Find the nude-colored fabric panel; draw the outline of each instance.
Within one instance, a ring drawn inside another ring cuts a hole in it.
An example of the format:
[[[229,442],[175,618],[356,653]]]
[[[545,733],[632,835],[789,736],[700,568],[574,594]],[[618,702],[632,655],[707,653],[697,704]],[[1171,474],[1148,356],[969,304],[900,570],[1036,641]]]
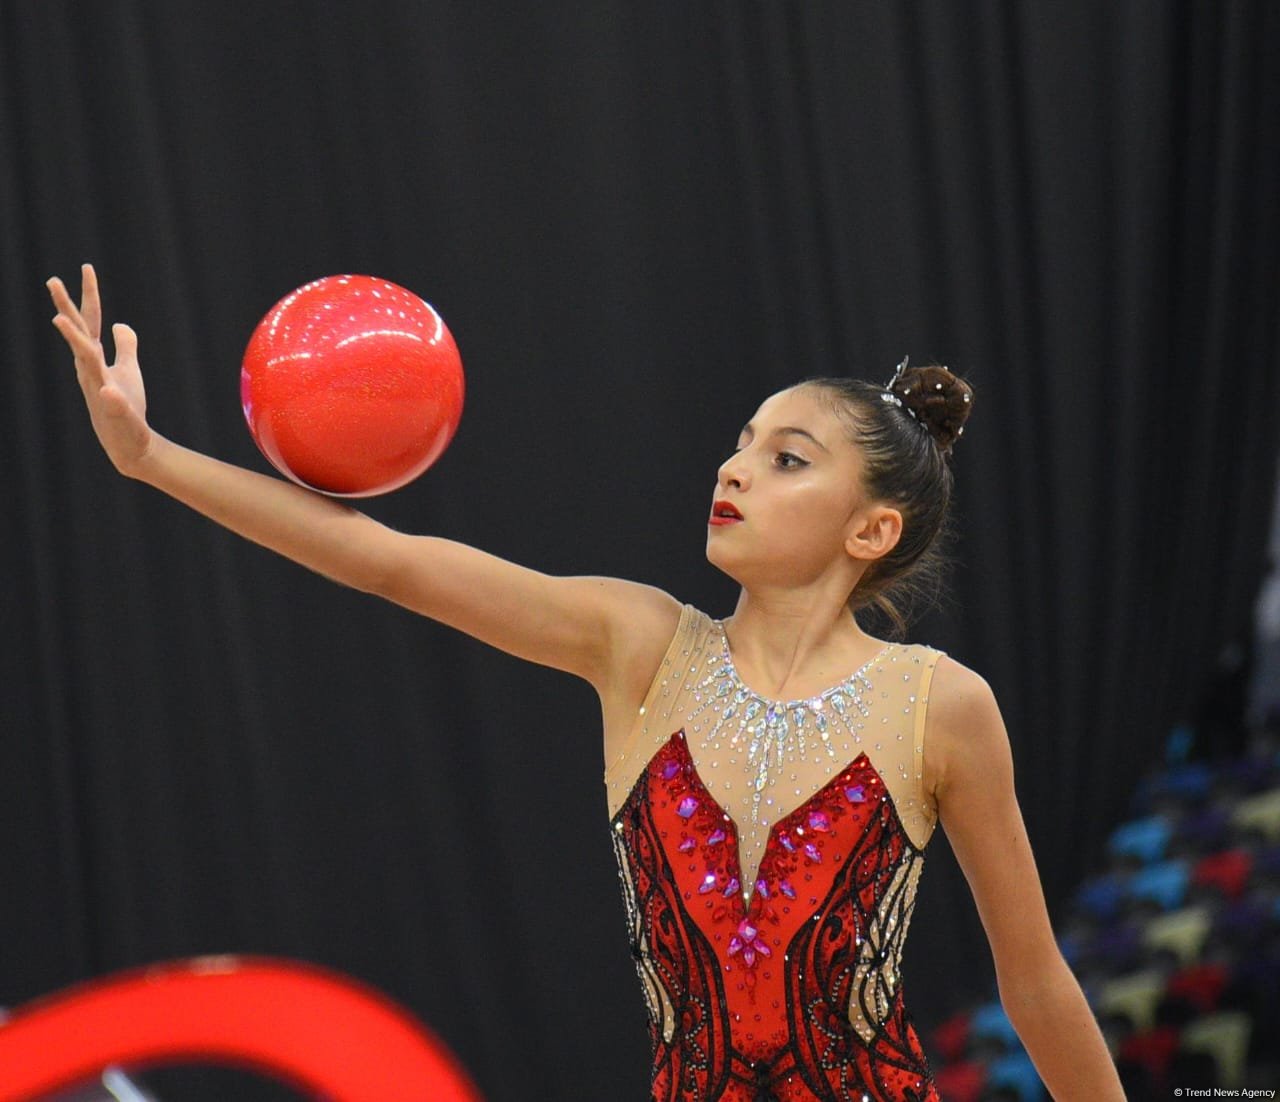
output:
[[[704,635],[710,619],[691,605],[685,602],[675,631],[647,689],[645,697],[619,752],[612,762],[606,764],[604,775],[609,816],[614,817],[659,743],[649,736],[650,721],[668,722],[675,703],[671,696],[672,683],[683,685],[683,676],[673,676],[673,672],[682,670],[685,653],[691,649],[700,630]],[[661,739],[669,736],[675,729],[661,731]]]
[[[916,796],[924,818],[925,831],[918,836],[909,828],[908,833],[917,848],[923,848],[936,825],[938,816],[935,802],[925,790],[923,776],[925,744],[925,729],[932,676],[938,660],[946,652],[929,648],[917,692],[915,715],[914,745],[916,784]]]
[[[936,823],[936,812],[923,790],[923,721],[928,685],[933,666],[941,652],[923,644],[897,644],[867,672],[874,686],[868,698],[870,711],[854,745],[847,747],[846,756],[863,751],[884,782],[904,831],[913,845],[923,850]]]

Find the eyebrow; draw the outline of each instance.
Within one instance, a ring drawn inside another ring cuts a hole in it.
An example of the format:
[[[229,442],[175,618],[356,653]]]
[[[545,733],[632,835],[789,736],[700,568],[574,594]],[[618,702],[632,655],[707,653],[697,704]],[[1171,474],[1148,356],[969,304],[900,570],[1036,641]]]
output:
[[[804,429],[796,426],[783,426],[775,429],[771,435],[775,437],[783,435],[797,435],[807,438],[822,450],[829,453],[829,449],[811,433]],[[741,433],[755,435],[753,423],[749,422],[742,428]]]

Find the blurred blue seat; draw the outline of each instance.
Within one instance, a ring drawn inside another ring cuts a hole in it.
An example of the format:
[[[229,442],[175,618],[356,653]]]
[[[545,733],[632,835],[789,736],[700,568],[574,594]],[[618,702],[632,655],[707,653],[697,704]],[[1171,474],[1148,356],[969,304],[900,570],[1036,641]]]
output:
[[[988,1068],[987,1089],[998,1089],[1013,1090],[1022,1102],[1044,1102],[1049,1096],[1031,1060],[1023,1050],[1000,1057],[991,1063]]]
[[[1003,1007],[997,1000],[980,1006],[974,1011],[970,1021],[970,1040],[986,1040],[995,1041],[1006,1047],[1016,1046],[1020,1044],[1015,1030],[1008,1018]]]
[[[1129,881],[1129,894],[1133,900],[1148,900],[1156,903],[1163,910],[1170,910],[1180,907],[1185,899],[1190,873],[1187,862],[1180,860],[1170,860],[1144,867],[1134,872]]]
[[[1164,856],[1172,831],[1169,821],[1162,816],[1152,816],[1122,824],[1114,830],[1107,845],[1112,855],[1132,857],[1145,864],[1156,862]]]
[[[1194,747],[1195,739],[1195,729],[1188,723],[1178,723],[1171,728],[1165,744],[1165,760],[1168,765],[1176,765],[1184,763],[1188,758]]]
[[[1067,964],[1071,967],[1076,972],[1089,955],[1093,944],[1093,936],[1082,933],[1067,933],[1058,937],[1057,941],[1059,950]]]
[[[1172,799],[1186,803],[1195,803],[1207,796],[1211,790],[1215,774],[1213,769],[1203,763],[1194,762],[1172,765],[1161,772],[1146,776],[1139,781],[1134,793],[1133,806],[1140,814],[1145,814],[1160,802]]]
[[[1119,913],[1126,897],[1126,889],[1124,881],[1115,875],[1109,874],[1088,879],[1078,890],[1075,897],[1076,904],[1082,911],[1103,923],[1111,922]]]
[[[1203,763],[1189,763],[1167,769],[1160,787],[1165,793],[1191,802],[1202,799],[1209,794],[1214,775],[1213,769]]]

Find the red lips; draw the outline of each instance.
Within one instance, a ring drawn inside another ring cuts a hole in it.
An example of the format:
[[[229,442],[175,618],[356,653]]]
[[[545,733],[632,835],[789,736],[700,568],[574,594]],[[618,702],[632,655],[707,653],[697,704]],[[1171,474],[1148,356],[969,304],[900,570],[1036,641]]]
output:
[[[725,500],[716,500],[713,505],[712,514],[709,520],[710,525],[725,525],[740,522],[744,519],[741,513],[732,503]]]

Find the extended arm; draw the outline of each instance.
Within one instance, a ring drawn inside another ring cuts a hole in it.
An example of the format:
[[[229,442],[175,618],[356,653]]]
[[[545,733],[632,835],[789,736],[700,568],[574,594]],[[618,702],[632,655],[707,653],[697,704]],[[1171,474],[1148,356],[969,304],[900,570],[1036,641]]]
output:
[[[1123,1091],[1104,1040],[1079,985],[1064,960],[1055,941],[1032,852],[1015,794],[1012,757],[1007,733],[992,691],[984,678],[945,657],[939,661],[932,688],[926,742],[942,758],[936,792],[941,822],[971,889],[992,950],[1001,1003],[1053,1098],[1062,1102],[1123,1102]]]
[[[121,473],[150,484],[233,531],[336,581],[392,600],[519,657],[574,673],[601,687],[612,680],[648,624],[656,621],[655,640],[671,634],[679,605],[660,590],[617,579],[598,577],[552,577],[447,539],[413,536],[398,532],[337,501],[282,480],[252,472],[184,448],[156,433],[147,422],[145,394],[137,356],[137,337],[127,325],[113,326],[117,361],[108,367],[101,341],[101,305],[93,268],[84,266],[82,303],[78,309],[58,278],[48,284],[58,314],[53,323],[74,353],[77,376],[94,429],[107,455]]]

